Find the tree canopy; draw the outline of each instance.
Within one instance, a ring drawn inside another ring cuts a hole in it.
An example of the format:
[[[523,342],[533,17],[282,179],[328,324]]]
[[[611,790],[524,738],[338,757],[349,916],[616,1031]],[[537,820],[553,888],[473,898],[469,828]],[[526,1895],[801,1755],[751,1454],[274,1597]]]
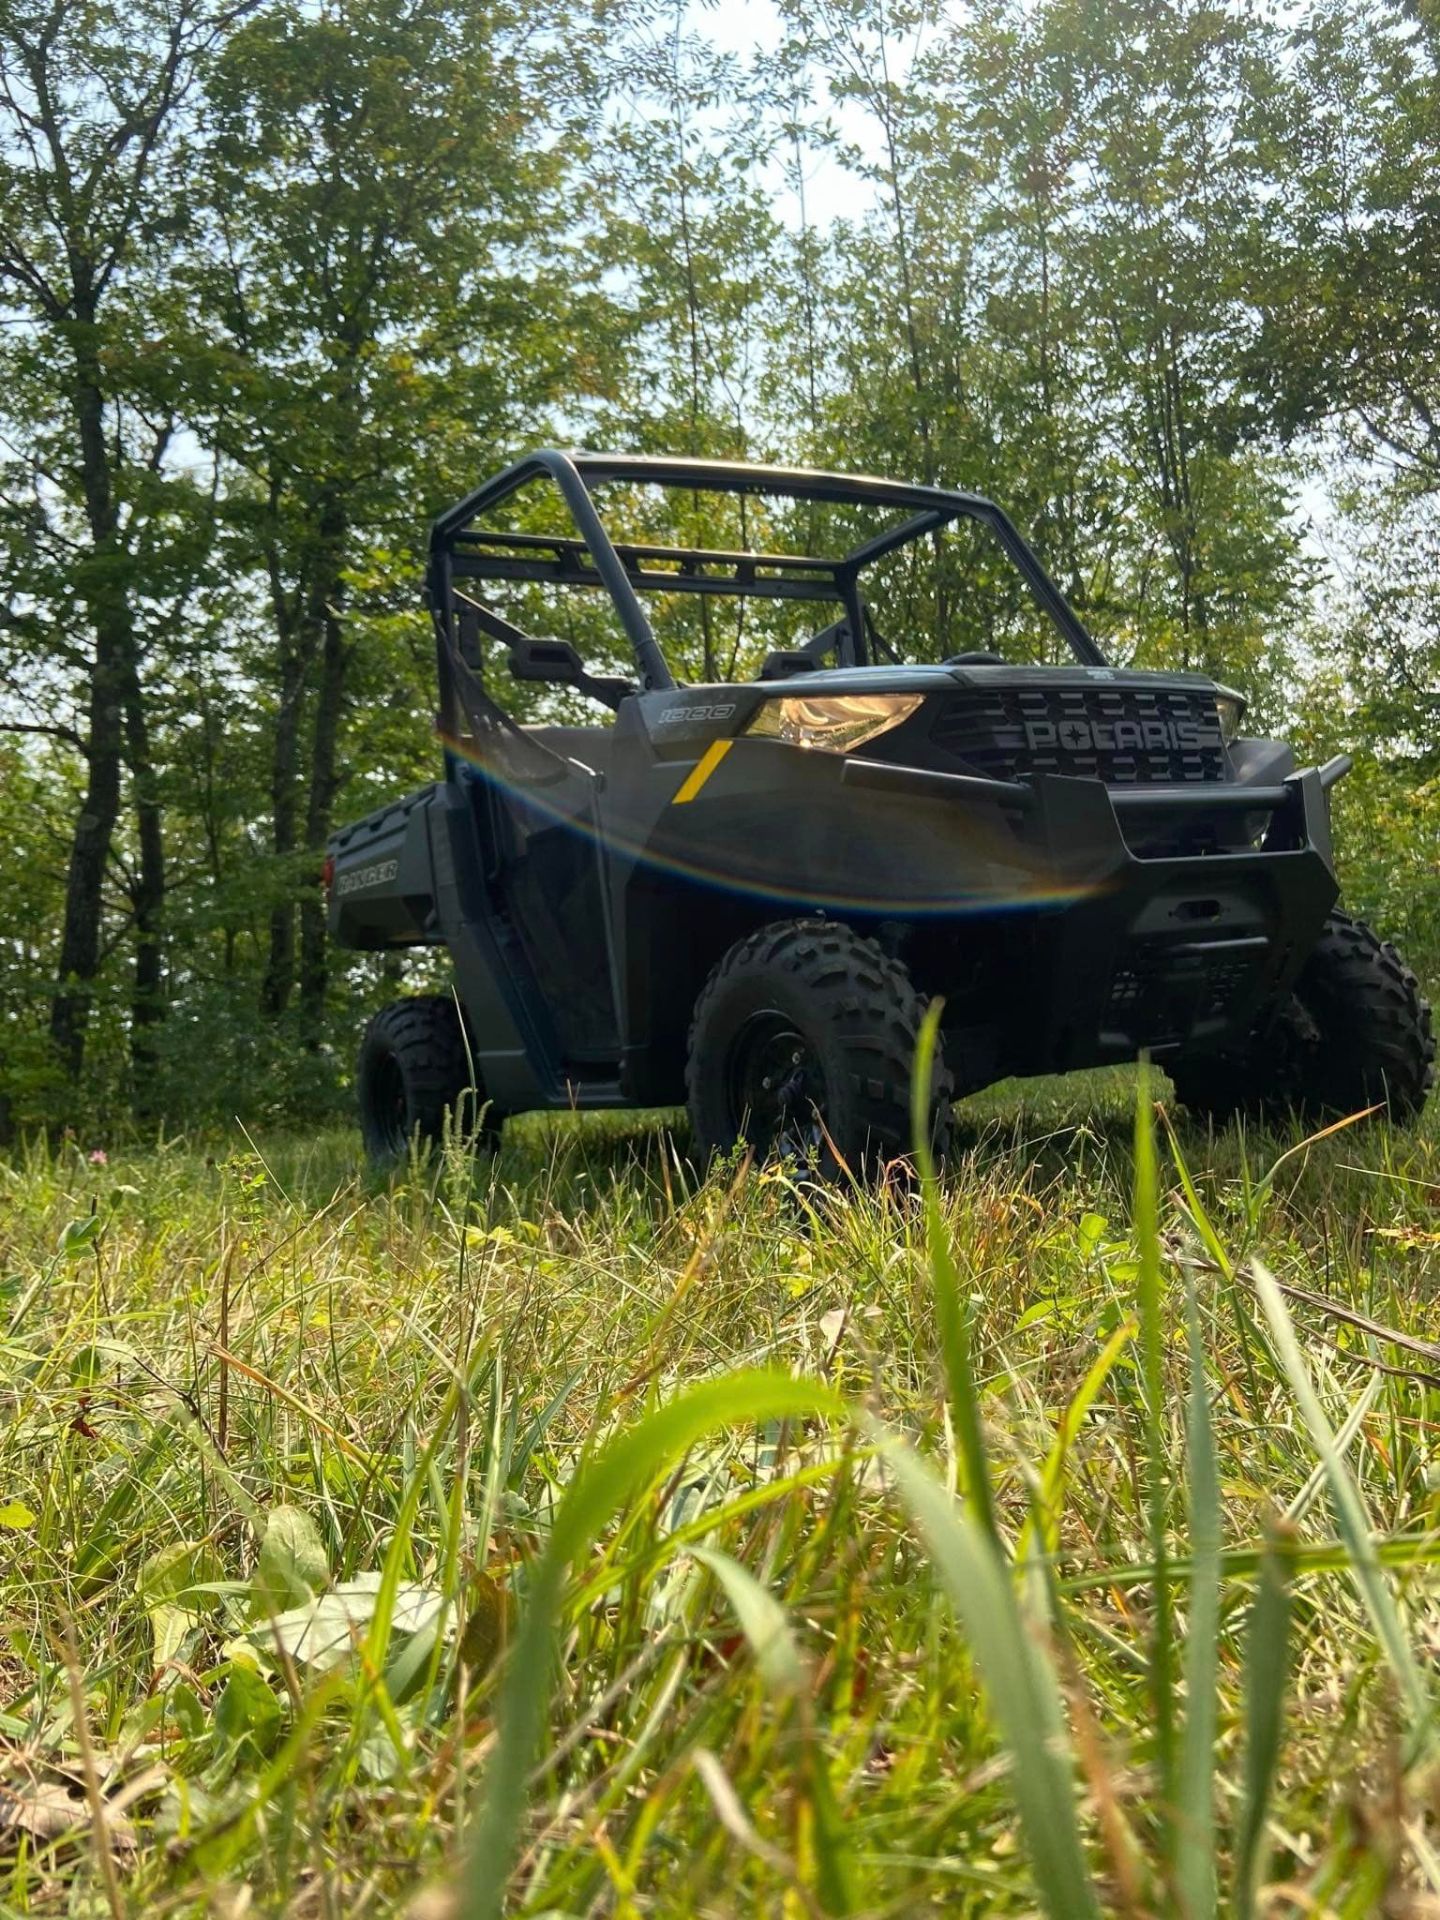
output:
[[[0,1],[0,864],[0,1133],[90,1112],[170,1119],[333,1100],[358,1010],[386,991],[385,963],[327,951],[319,866],[335,821],[424,776],[433,761],[431,663],[418,579],[428,518],[525,446],[548,440],[791,459],[968,486],[1000,497],[1115,658],[1202,669],[1244,689],[1265,719],[1366,762],[1339,809],[1348,888],[1433,974],[1440,956],[1434,865],[1440,821],[1440,356],[1440,18],[1431,5],[1323,1],[1282,12],[1209,0],[985,0],[961,13],[907,0],[777,0],[753,57],[718,47],[713,16],[655,0],[511,7],[472,0]],[[671,624],[689,678],[726,672],[739,639],[691,604]],[[922,616],[936,643],[974,644],[942,574]],[[583,616],[578,636],[602,664],[613,637]]]

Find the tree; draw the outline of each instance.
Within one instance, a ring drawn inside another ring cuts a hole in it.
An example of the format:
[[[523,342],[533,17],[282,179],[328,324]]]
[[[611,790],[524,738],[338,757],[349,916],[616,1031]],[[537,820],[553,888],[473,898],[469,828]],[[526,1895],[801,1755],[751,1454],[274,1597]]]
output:
[[[794,16],[801,45],[836,97],[866,105],[876,137],[852,161],[876,189],[868,214],[839,228],[831,265],[839,369],[829,406],[834,453],[996,491],[1029,527],[1071,596],[1123,658],[1206,669],[1256,685],[1277,680],[1272,644],[1293,616],[1305,583],[1288,511],[1293,483],[1248,400],[1248,353],[1258,328],[1247,290],[1263,186],[1255,164],[1254,101],[1268,84],[1273,47],[1255,18],[1185,0],[1098,11],[1076,0],[991,0],[945,28],[881,0],[830,0]],[[961,586],[942,582],[933,610],[937,649],[948,649]]]
[[[144,679],[145,599],[168,569],[158,546],[175,420],[163,381],[155,380],[154,331],[163,322],[163,258],[175,231],[177,177],[170,163],[186,97],[216,41],[246,8],[194,0],[142,0],[122,8],[101,0],[51,0],[43,7],[5,0],[0,5],[0,295],[7,320],[5,402],[26,447],[4,472],[4,525],[9,554],[3,627],[23,651],[43,654],[38,673],[20,673],[13,652],[6,678],[20,709],[6,729],[49,736],[81,757],[85,780],[71,832],[50,1024],[52,1042],[72,1082],[81,1072],[93,986],[104,956],[105,889],[128,772],[136,830],[135,860],[123,876],[135,951],[131,1025],[140,1079],[148,1062],[148,1031],[162,1014],[165,848]]]
[[[542,23],[474,0],[341,0],[335,5],[279,4],[233,35],[210,83],[206,210],[210,256],[197,271],[194,408],[201,435],[224,462],[235,565],[263,579],[268,632],[246,654],[258,689],[269,704],[268,798],[273,866],[262,1010],[280,1016],[297,992],[304,1035],[317,1038],[328,977],[319,861],[346,775],[350,698],[367,619],[416,602],[419,538],[428,515],[465,486],[556,388],[566,360],[559,307],[583,303],[583,273],[565,296],[550,237],[562,223],[560,159],[546,141],[533,36]]]
[[[1434,7],[1369,0],[1358,6],[1321,0],[1292,29],[1292,60],[1272,105],[1267,158],[1276,189],[1268,221],[1265,271],[1257,282],[1267,322],[1254,357],[1254,380],[1288,433],[1336,429],[1379,470],[1425,492],[1440,488],[1440,305],[1435,264],[1440,255],[1440,16]]]

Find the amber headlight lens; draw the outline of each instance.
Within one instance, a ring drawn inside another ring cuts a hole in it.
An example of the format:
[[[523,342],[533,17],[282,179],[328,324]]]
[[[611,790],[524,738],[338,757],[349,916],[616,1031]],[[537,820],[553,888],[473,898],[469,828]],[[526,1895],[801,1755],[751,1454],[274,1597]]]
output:
[[[1222,740],[1227,747],[1238,737],[1246,706],[1244,698],[1233,690],[1216,687],[1217,708]]]
[[[744,729],[745,734],[776,739],[791,745],[845,754],[900,724],[921,705],[924,695],[916,693],[773,698],[762,702]]]

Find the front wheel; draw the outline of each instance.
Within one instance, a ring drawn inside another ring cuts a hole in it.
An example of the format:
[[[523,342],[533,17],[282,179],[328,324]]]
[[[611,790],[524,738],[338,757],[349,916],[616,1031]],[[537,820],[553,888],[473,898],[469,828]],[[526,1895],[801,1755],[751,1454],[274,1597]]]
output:
[[[687,1080],[690,1114],[701,1157],[730,1150],[743,1139],[763,1158],[773,1156],[813,1165],[828,1178],[843,1170],[871,1173],[911,1148],[910,1089],[924,1005],[903,966],[873,941],[829,921],[805,919],[770,924],[734,946],[715,967],[697,1001],[689,1037]],[[936,1046],[931,1089],[931,1143],[938,1154],[948,1142],[952,1084]]]
[[[1380,1105],[1401,1125],[1418,1118],[1433,1082],[1435,1046],[1429,1009],[1414,975],[1396,950],[1362,922],[1336,909],[1329,917],[1287,1000],[1263,1023],[1242,1055],[1218,1055],[1177,1061],[1170,1072],[1181,1104],[1221,1122],[1240,1113],[1261,1116],[1295,1115],[1308,1122],[1322,1122]]]
[[[403,1159],[415,1141],[425,1150],[438,1146],[444,1138],[448,1114],[460,1128],[478,1128],[479,1144],[490,1148],[499,1143],[498,1116],[486,1111],[482,1118],[483,1092],[475,1083],[459,1011],[451,995],[409,997],[386,1005],[368,1024],[358,1054],[356,1081],[360,1126],[367,1157],[378,1166],[390,1166]]]

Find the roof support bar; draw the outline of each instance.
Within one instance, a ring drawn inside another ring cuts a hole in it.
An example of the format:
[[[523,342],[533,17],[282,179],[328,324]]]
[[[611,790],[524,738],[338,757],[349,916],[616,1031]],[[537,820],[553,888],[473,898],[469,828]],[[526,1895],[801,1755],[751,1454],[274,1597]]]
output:
[[[589,492],[572,461],[558,452],[547,450],[535,455],[535,460],[551,474],[561,492],[604,585],[610,592],[635,653],[644,688],[651,690],[671,689],[676,685],[624,567],[600,519]]]
[[[625,568],[625,577],[633,587],[647,592],[740,595],[761,599],[791,599],[818,602],[843,600],[843,592],[832,578],[748,577],[740,571],[727,575],[653,571],[634,566]],[[595,568],[560,560],[527,559],[516,556],[481,555],[468,548],[455,554],[452,563],[454,577],[475,580],[509,580],[601,588],[607,584]]]

